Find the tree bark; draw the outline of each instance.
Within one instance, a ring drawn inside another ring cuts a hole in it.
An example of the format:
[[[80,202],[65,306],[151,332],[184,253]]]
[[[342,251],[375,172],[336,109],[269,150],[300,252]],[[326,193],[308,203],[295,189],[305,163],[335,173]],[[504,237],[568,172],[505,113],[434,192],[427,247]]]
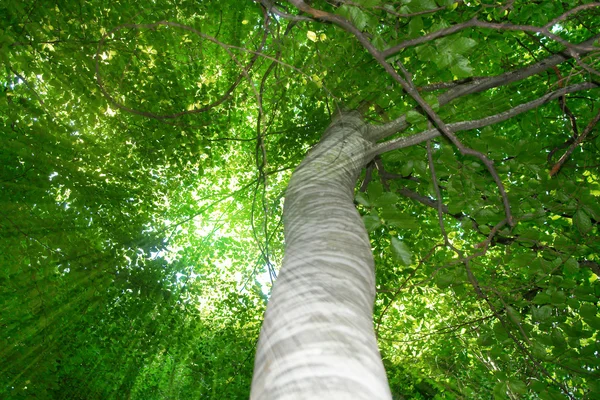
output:
[[[365,139],[367,126],[357,114],[344,114],[331,124],[320,141],[310,152],[293,174],[287,189],[284,208],[285,256],[268,305],[258,344],[251,394],[252,400],[313,399],[371,399],[392,399],[373,328],[373,305],[375,294],[374,263],[369,238],[362,220],[354,206],[354,190],[360,171],[371,158],[373,143]]]

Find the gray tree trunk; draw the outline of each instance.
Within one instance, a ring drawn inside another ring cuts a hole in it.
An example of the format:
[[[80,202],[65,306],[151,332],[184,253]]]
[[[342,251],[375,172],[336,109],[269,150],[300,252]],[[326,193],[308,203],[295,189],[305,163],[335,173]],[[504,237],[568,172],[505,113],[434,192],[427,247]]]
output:
[[[345,114],[332,123],[319,142],[292,175],[286,194],[284,210],[285,256],[267,308],[257,350],[251,395],[252,400],[313,399],[343,400],[362,399],[369,400],[392,399],[373,328],[373,305],[375,294],[374,263],[369,238],[361,218],[353,204],[354,190],[359,173],[369,160],[372,143],[364,139],[367,127],[357,114]]]

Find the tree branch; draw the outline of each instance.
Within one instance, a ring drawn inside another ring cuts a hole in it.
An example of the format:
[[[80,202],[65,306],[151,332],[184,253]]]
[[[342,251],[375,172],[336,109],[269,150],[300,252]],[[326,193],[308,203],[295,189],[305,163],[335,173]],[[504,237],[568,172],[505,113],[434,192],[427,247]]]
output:
[[[576,138],[574,142],[570,146],[564,154],[552,168],[550,172],[550,176],[553,176],[557,174],[564,163],[569,157],[578,145],[581,144],[586,137],[600,120],[600,110],[586,127],[582,134]]]
[[[426,35],[405,41],[382,51],[381,53],[384,58],[391,57],[405,48],[418,45],[453,34],[468,28],[475,27],[488,29],[526,32],[537,33],[545,36],[561,44],[567,48],[579,51],[592,51],[596,49],[589,45],[579,45],[573,44],[550,32],[551,26],[538,27],[534,26],[526,25],[506,24],[482,21],[478,20],[476,17],[468,21],[451,26],[451,27],[439,30]],[[552,21],[559,21],[566,18],[575,12],[585,8],[600,7],[600,2],[596,2],[585,5],[585,7],[577,7],[564,13]]]
[[[565,52],[550,56],[534,64],[527,66],[515,71],[510,71],[496,76],[475,78],[460,83],[434,84],[424,87],[418,89],[422,92],[431,91],[447,88],[451,89],[438,97],[438,103],[440,107],[447,104],[456,99],[470,94],[479,93],[492,88],[506,85],[516,82],[545,71],[573,57],[571,54]],[[402,116],[386,124],[375,126],[370,126],[369,138],[374,141],[377,141],[397,133],[407,128],[406,115]],[[600,39],[600,34],[598,34],[579,44],[582,46],[592,46],[596,40]]]
[[[409,73],[400,62],[395,62],[402,73],[402,77],[386,59],[387,51],[380,51],[374,46],[366,35],[345,18],[325,11],[313,8],[303,0],[287,0],[299,10],[308,14],[318,20],[334,23],[353,35],[394,80],[406,91],[426,113],[431,122],[459,149],[462,154],[474,156],[480,160],[486,167],[496,183],[504,205],[504,210],[508,223],[511,227],[514,223],[511,213],[508,197],[502,181],[496,171],[492,161],[479,151],[464,146],[447,125],[424,99],[414,85]],[[518,30],[522,32],[531,32],[540,33],[564,45],[575,55],[575,50],[594,49],[594,47],[585,47],[574,45],[552,33],[545,28],[508,24],[489,23],[473,19],[462,24],[435,32],[417,39],[423,42],[464,29],[471,26],[505,30]]]
[[[524,112],[528,111],[555,99],[568,93],[591,89],[598,88],[600,85],[591,82],[574,84],[547,94],[535,100],[517,106],[507,111],[477,120],[452,123],[446,126],[454,132],[481,128],[498,123],[509,119]],[[411,136],[403,137],[387,141],[376,145],[374,149],[374,155],[381,154],[396,149],[409,147],[436,137],[441,136],[441,132],[437,128],[433,128]]]

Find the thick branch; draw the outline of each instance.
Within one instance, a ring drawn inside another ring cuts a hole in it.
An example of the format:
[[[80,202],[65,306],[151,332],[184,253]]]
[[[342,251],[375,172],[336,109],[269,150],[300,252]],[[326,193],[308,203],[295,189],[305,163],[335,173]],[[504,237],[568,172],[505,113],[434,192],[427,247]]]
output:
[[[509,72],[491,77],[477,79],[468,84],[459,86],[450,90],[439,97],[439,102],[440,106],[460,97],[470,94],[481,92],[491,88],[502,86],[515,82],[540,73],[569,59],[572,58],[572,54],[564,52],[550,56],[536,63],[518,70]],[[596,41],[600,39],[600,33],[579,44],[579,46],[591,47]],[[580,53],[582,55],[589,53],[589,51]]]
[[[475,78],[467,82],[454,84],[449,91],[442,94],[438,97],[438,102],[440,107],[447,104],[453,100],[470,94],[479,93],[492,88],[503,86],[519,81],[540,73],[565,61],[572,58],[572,54],[560,53],[548,57],[536,63],[517,70],[504,73],[496,76]],[[370,139],[376,141],[399,132],[407,128],[406,117],[407,116],[403,115],[390,123],[374,126],[370,126],[369,131]],[[596,40],[600,39],[600,33],[579,44],[582,46],[592,46]],[[420,92],[440,89],[435,85],[431,85],[423,88],[419,88]]]
[[[484,28],[488,29],[527,32],[536,33],[541,34],[561,44],[570,49],[581,51],[590,51],[595,49],[591,46],[587,45],[576,45],[569,42],[554,34],[550,31],[548,26],[540,27],[525,25],[507,24],[482,21],[474,18],[463,23],[454,25],[448,28],[442,29],[423,36],[408,40],[391,47],[381,52],[384,57],[387,58],[396,54],[405,48],[418,45],[453,34],[465,29],[473,27]],[[576,9],[567,11],[567,12],[556,18],[556,20],[562,20],[572,13]],[[587,4],[585,8],[596,7],[600,6],[599,2]]]
[[[600,87],[595,83],[590,82],[571,85],[547,94],[535,100],[520,105],[504,112],[478,120],[459,122],[446,125],[453,132],[476,129],[495,124],[509,119],[524,112],[528,111],[568,93],[591,89]],[[409,147],[436,137],[442,135],[439,130],[434,128],[411,136],[398,138],[376,145],[374,150],[376,155],[384,153],[395,149]]]
[[[459,149],[462,154],[469,155],[476,157],[484,164],[492,176],[499,190],[503,203],[508,223],[512,226],[513,222],[508,197],[503,184],[493,165],[493,162],[482,153],[473,149],[464,146],[447,125],[423,98],[413,83],[410,75],[400,62],[396,63],[402,72],[404,77],[400,75],[392,65],[386,61],[383,52],[379,51],[370,41],[364,33],[358,29],[349,21],[344,18],[321,10],[314,9],[302,0],[288,0],[301,11],[308,13],[316,19],[331,22],[341,27],[348,32],[353,34],[363,46],[384,69],[417,103],[425,112],[429,118],[442,133]]]
[[[474,156],[484,164],[492,176],[499,190],[504,206],[507,221],[512,227],[513,221],[507,194],[502,181],[496,171],[492,161],[482,153],[473,149],[464,146],[447,125],[423,98],[413,83],[410,75],[400,62],[395,62],[402,73],[402,77],[386,59],[386,55],[392,55],[377,49],[362,31],[358,29],[349,21],[342,17],[312,7],[303,0],[287,0],[301,11],[307,13],[316,19],[333,23],[341,27],[348,32],[353,34],[363,46],[377,61],[385,70],[417,103],[427,115],[430,121],[434,123],[438,130],[445,136],[459,149],[462,154]],[[549,31],[547,27],[540,27],[493,23],[480,21],[475,18],[462,24],[421,37],[415,40],[427,41],[443,35],[450,34],[452,29],[460,30],[470,26],[477,27],[504,30],[517,30],[523,32],[533,32],[542,34],[564,45],[575,56],[575,52],[595,48],[574,45]],[[570,14],[563,14],[557,18],[565,18]],[[595,4],[600,6],[600,2]]]

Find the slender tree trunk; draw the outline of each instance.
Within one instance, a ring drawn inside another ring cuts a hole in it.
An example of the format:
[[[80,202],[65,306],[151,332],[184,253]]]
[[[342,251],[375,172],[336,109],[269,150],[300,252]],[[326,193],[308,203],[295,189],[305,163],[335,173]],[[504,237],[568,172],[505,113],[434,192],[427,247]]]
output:
[[[361,170],[368,161],[372,143],[364,139],[367,127],[357,114],[345,114],[332,123],[317,146],[310,152],[293,174],[286,193],[284,212],[285,256],[267,308],[257,350],[251,396],[253,400],[290,399],[365,399],[369,400],[392,399],[373,329],[373,306],[375,291],[374,263],[367,231],[353,203],[355,183]]]

